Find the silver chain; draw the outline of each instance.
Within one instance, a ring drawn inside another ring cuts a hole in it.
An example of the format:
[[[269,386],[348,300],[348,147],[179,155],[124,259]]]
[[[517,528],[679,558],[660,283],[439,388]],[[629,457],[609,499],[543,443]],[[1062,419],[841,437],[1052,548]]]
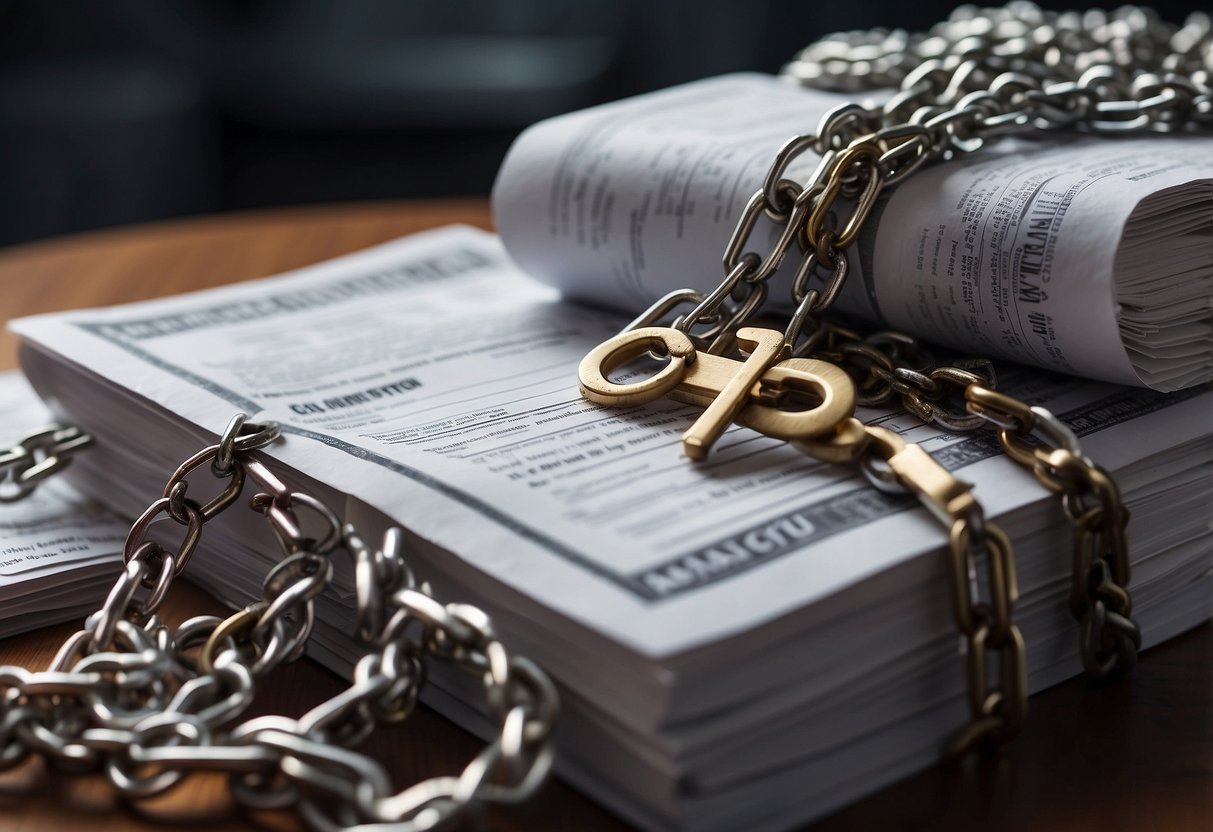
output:
[[[1176,132],[1213,127],[1213,43],[1209,14],[1194,12],[1183,27],[1160,21],[1151,9],[1128,6],[1112,11],[1050,13],[1024,1],[997,8],[962,7],[923,35],[881,30],[831,35],[807,47],[783,71],[783,76],[805,85],[850,92],[893,90],[882,103],[847,103],[823,115],[815,132],[793,137],[778,151],[759,189],[750,198],[724,251],[724,281],[710,294],[685,293],[658,301],[667,309],[681,303],[695,304],[692,311],[676,319],[674,326],[691,335],[699,348],[723,355],[735,349],[731,334],[761,311],[767,298],[766,284],[796,243],[802,254],[791,284],[795,307],[784,336],[800,356],[811,354],[801,335],[811,336],[847,278],[849,253],[881,191],[898,184],[925,164],[971,153],[1000,136],[1066,129],[1099,133]],[[786,177],[792,162],[809,150],[821,157],[814,173],[803,183]],[[777,228],[775,244],[764,254],[750,244],[763,218]]]
[[[16,502],[30,495],[42,481],[65,468],[70,463],[74,453],[92,443],[93,438],[76,427],[55,425],[29,433],[15,445],[0,451],[0,503]]]
[[[1208,14],[1194,13],[1182,28],[1163,22],[1149,9],[1127,6],[1112,12],[1047,12],[1028,2],[1014,2],[1003,8],[964,7],[923,35],[880,30],[832,35],[806,48],[781,74],[799,83],[846,92],[888,90],[882,103],[846,103],[823,115],[815,132],[793,137],[779,149],[760,186],[749,199],[724,249],[724,279],[708,294],[685,288],[664,296],[626,328],[634,332],[661,332],[658,322],[673,315],[672,328],[689,342],[679,357],[683,367],[697,352],[719,356],[742,354],[737,335],[765,310],[771,280],[795,245],[801,253],[790,284],[795,309],[784,327],[783,344],[793,357],[841,366],[854,381],[858,404],[879,405],[899,394],[909,413],[949,431],[995,425],[1008,455],[1030,468],[1045,486],[1061,495],[1075,534],[1071,610],[1082,626],[1080,644],[1086,672],[1099,678],[1134,666],[1141,635],[1130,617],[1129,570],[1125,530],[1128,514],[1110,477],[1081,454],[1073,435],[1049,412],[995,392],[993,369],[988,360],[957,361],[940,367],[913,337],[895,331],[864,336],[823,317],[847,280],[850,250],[882,193],[927,164],[971,153],[1002,135],[1068,130],[1115,134],[1189,131],[1213,127],[1213,42]],[[983,524],[960,517],[951,540],[957,624],[969,643],[970,721],[951,747],[959,751],[984,738],[1006,739],[1021,725],[1027,702],[1022,638],[1009,617],[1017,592],[1009,543],[983,545],[989,570],[1005,572],[984,603],[967,580],[975,558],[975,548],[955,530]],[[822,460],[871,462],[864,431],[840,423],[832,439],[793,443]],[[793,162],[810,150],[821,159],[803,183],[787,176]],[[990,648],[1001,655],[1000,688],[992,693],[984,670]],[[1027,447],[1022,439],[1052,425],[1063,441]],[[914,490],[912,479],[897,475],[884,486]],[[751,243],[767,237],[775,241],[764,253]],[[781,391],[763,388],[763,394],[776,406]],[[583,393],[594,387],[579,370]]]
[[[121,794],[139,799],[170,790],[185,774],[198,770],[227,772],[235,799],[253,809],[295,807],[312,829],[419,832],[455,819],[477,806],[525,801],[545,779],[553,763],[552,730],[559,709],[553,683],[531,662],[506,650],[485,613],[472,605],[438,602],[426,583],[418,583],[403,556],[401,530],[389,529],[379,546],[371,546],[320,501],[283,483],[252,452],[279,438],[278,424],[250,422],[238,415],[216,443],[179,465],[158,497],[134,524],[124,546],[125,567],[103,605],[63,644],[45,672],[0,665],[0,769],[15,766],[32,754],[102,772]],[[397,792],[382,765],[353,749],[380,724],[400,722],[412,712],[433,662],[446,663],[479,678],[498,733],[457,777],[434,777]],[[201,539],[205,524],[237,500],[248,477],[261,488],[250,504],[267,519],[286,556],[266,576],[260,599],[229,617],[199,616],[172,629],[160,622],[156,612]],[[342,549],[353,559],[357,616],[355,639],[368,652],[356,663],[352,686],[299,717],[263,716],[241,721],[262,678],[303,653],[314,622],[313,600],[332,583],[333,557]],[[203,467],[225,484],[205,505],[189,497],[190,474]],[[170,547],[149,537],[154,520],[166,518],[183,528],[181,543]]]

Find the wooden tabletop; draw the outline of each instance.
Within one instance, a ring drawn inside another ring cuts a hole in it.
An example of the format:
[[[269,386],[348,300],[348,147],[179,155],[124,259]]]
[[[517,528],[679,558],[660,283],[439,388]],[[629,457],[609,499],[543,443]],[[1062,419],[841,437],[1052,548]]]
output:
[[[1213,625],[1209,623],[1146,653],[1133,678],[1099,686],[1076,679],[1033,697],[1027,728],[1006,752],[955,767],[935,766],[808,827],[815,832],[876,829],[913,830],[1213,830]],[[484,200],[385,203],[279,210],[176,221],[58,239],[0,251],[0,311],[5,319],[38,312],[102,305],[166,295],[277,273],[423,229],[454,222],[490,227]],[[118,800],[100,777],[55,775],[36,762],[0,775],[0,828],[46,832],[173,829],[295,830],[301,825],[287,814],[246,814],[233,807],[218,776],[195,775],[170,794],[136,804]],[[423,708],[402,729],[377,733],[368,746],[403,785],[425,776],[457,772],[479,747],[477,740]],[[557,781],[529,806],[491,814],[484,825],[503,830],[625,832],[629,827]],[[306,659],[281,670],[260,696],[259,711],[297,715],[343,688],[343,681]],[[68,624],[0,642],[0,662],[41,669],[75,625]],[[164,611],[171,621],[218,609],[217,603],[195,588],[177,585]],[[16,366],[15,341],[7,333],[0,337],[0,370]]]

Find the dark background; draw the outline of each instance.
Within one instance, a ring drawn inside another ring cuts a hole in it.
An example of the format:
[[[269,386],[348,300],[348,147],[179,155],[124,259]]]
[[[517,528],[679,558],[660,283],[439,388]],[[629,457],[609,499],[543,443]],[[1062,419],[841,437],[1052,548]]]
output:
[[[286,204],[361,199],[487,194],[500,159],[517,131],[546,116],[709,75],[744,69],[774,72],[801,46],[830,31],[877,26],[922,29],[945,16],[954,3],[677,0],[445,0],[0,0],[0,246],[90,228],[203,212]],[[1178,21],[1197,3],[1172,2],[1159,7],[1164,17]]]

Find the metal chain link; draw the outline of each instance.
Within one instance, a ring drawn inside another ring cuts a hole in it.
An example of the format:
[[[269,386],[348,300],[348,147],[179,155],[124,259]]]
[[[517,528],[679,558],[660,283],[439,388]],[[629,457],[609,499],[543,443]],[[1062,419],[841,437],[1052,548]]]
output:
[[[963,359],[940,365],[917,339],[904,333],[880,332],[865,336],[843,327],[827,323],[811,347],[811,357],[832,362],[847,372],[855,382],[861,404],[882,404],[899,395],[906,410],[925,423],[950,432],[966,432],[989,426],[997,430],[1000,446],[1010,458],[1032,471],[1045,488],[1061,495],[1062,505],[1073,530],[1073,559],[1070,610],[1081,626],[1080,647],[1084,669],[1093,679],[1132,671],[1141,642],[1140,630],[1131,617],[1130,576],[1127,536],[1128,513],[1113,478],[1084,454],[1074,433],[1051,412],[998,391],[994,367],[987,359]]]
[[[1061,497],[1075,532],[1071,610],[1082,625],[1081,649],[1086,672],[1099,677],[1133,667],[1141,635],[1130,617],[1129,572],[1125,527],[1129,515],[1111,478],[1082,454],[1072,433],[1049,413],[995,392],[994,366],[984,358],[940,367],[913,337],[895,332],[865,336],[824,318],[849,274],[849,253],[881,193],[929,163],[971,153],[1001,135],[1065,129],[1097,133],[1174,132],[1213,127],[1213,38],[1208,14],[1195,12],[1182,28],[1163,22],[1149,9],[1127,6],[1112,12],[1047,12],[1028,2],[1014,2],[1003,8],[964,7],[923,35],[880,30],[832,35],[806,48],[781,74],[802,84],[850,92],[897,88],[880,104],[845,103],[824,115],[814,133],[793,137],[783,145],[740,215],[722,258],[726,278],[710,293],[680,290],[658,300],[633,326],[651,326],[685,303],[694,308],[672,322],[700,351],[720,355],[738,352],[736,332],[764,310],[768,283],[795,244],[802,252],[790,286],[795,307],[783,336],[794,357],[826,361],[844,369],[855,382],[857,403],[880,406],[899,396],[907,411],[929,424],[957,432],[994,424],[1004,450]],[[952,749],[965,749],[981,739],[1006,739],[1017,731],[1027,707],[1022,638],[1008,619],[1015,595],[1010,544],[974,509],[949,521],[958,626],[967,642],[971,721]],[[891,453],[888,437],[843,423],[833,439],[794,442],[819,459],[859,462],[878,486],[908,488],[933,503],[911,476],[879,470],[868,447]],[[980,554],[991,580],[991,600],[982,603],[965,576],[975,574]],[[814,172],[803,182],[787,177],[792,164],[809,150],[821,157]],[[999,689],[991,691],[985,668],[990,650],[1001,653]],[[762,222],[773,225],[773,245],[763,254],[752,243]],[[1023,444],[1032,434],[1047,441],[1043,449]]]
[[[709,296],[681,297],[698,305],[674,324],[695,338],[697,348],[722,353],[734,348],[724,331],[745,325],[764,305],[760,291],[796,244],[802,252],[791,290],[796,307],[785,336],[795,348],[803,333],[811,337],[816,330],[807,324],[830,307],[846,279],[849,247],[855,242],[881,192],[910,176],[923,165],[973,152],[1000,136],[1064,129],[1106,134],[1182,131],[1213,128],[1213,36],[1208,13],[1194,12],[1182,27],[1162,21],[1148,8],[1125,6],[1114,11],[1050,12],[1024,1],[997,8],[960,7],[950,18],[922,34],[880,30],[834,34],[807,47],[781,71],[784,78],[815,87],[850,92],[893,90],[880,104],[845,103],[823,116],[814,132],[791,138],[777,153],[759,189],[750,197],[724,250],[725,280]],[[809,151],[821,156],[814,172],[802,183],[786,176],[793,162]],[[751,243],[763,218],[776,229],[772,247],[763,254]]]
[[[832,435],[823,439],[793,441],[793,445],[813,457],[827,462],[857,464],[875,487],[885,492],[914,494],[948,530],[954,616],[965,646],[970,720],[948,743],[948,756],[959,756],[984,741],[1006,742],[1020,731],[1027,714],[1027,680],[1025,643],[1011,616],[1018,592],[1011,545],[1005,534],[986,518],[969,485],[955,478],[919,445],[908,443],[892,431],[850,418],[838,425]],[[983,598],[977,579],[983,562],[989,590]],[[988,667],[993,656],[998,656],[998,677],[992,682]]]
[[[176,468],[158,499],[135,521],[124,545],[125,566],[103,605],[63,644],[45,672],[0,665],[0,769],[16,766],[32,754],[102,772],[119,792],[131,798],[146,798],[171,788],[188,772],[203,770],[229,773],[235,799],[251,808],[295,808],[314,830],[421,831],[453,821],[477,806],[525,801],[543,783],[553,763],[552,732],[560,704],[553,684],[530,660],[510,653],[496,635],[489,617],[475,606],[436,601],[428,584],[417,582],[403,555],[403,532],[391,528],[379,546],[370,546],[323,502],[292,489],[250,453],[280,437],[276,422],[249,422],[241,415],[232,420],[218,443],[203,449]],[[380,763],[352,749],[381,724],[399,722],[412,713],[433,662],[448,664],[481,679],[497,736],[455,777],[434,777],[397,792]],[[197,546],[206,524],[237,500],[248,477],[261,488],[249,503],[268,520],[285,556],[265,578],[260,599],[227,618],[200,615],[172,630],[160,622],[156,612]],[[342,549],[353,559],[357,618],[355,640],[368,651],[355,666],[352,686],[299,717],[265,716],[237,721],[252,703],[258,682],[279,666],[303,654],[315,620],[314,601],[332,582],[334,556]],[[190,475],[203,466],[224,485],[205,505],[188,496]],[[170,546],[157,534],[167,519],[181,528],[181,542]]]
[[[28,434],[15,445],[0,451],[0,503],[11,503],[26,498],[44,480],[65,468],[71,461],[74,454],[92,443],[92,437],[76,427],[53,425]]]
[[[826,322],[806,345],[811,358],[832,362],[848,373],[856,384],[858,402],[869,405],[884,404],[900,395],[903,408],[923,422],[949,432],[967,432],[986,427],[995,428],[1001,447],[1010,458],[1030,470],[1047,489],[1061,495],[1062,506],[1073,530],[1073,557],[1070,611],[1081,626],[1080,647],[1085,673],[1096,679],[1132,671],[1141,642],[1140,629],[1131,617],[1130,576],[1127,535],[1128,513],[1113,478],[1085,455],[1075,434],[1051,412],[998,391],[993,363],[985,359],[960,359],[941,365],[918,339],[904,333],[883,331],[864,336],[846,327]]]
[[[1073,562],[1069,610],[1081,626],[1080,648],[1085,672],[1096,679],[1133,670],[1142,641],[1138,626],[1131,617],[1130,570],[1126,529],[1130,517],[1112,477],[1083,454],[1078,439],[1071,430],[1047,409],[1027,404],[1005,394],[973,384],[963,392],[968,410],[996,428],[1000,445],[1008,456],[1029,469],[1045,487],[1059,494],[1073,530]],[[1030,437],[1038,441],[1033,446],[1024,441]]]

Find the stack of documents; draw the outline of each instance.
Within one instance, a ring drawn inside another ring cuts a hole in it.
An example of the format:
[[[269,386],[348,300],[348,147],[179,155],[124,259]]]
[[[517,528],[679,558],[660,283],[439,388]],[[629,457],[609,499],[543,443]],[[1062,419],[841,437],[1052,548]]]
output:
[[[699,409],[668,401],[610,411],[587,403],[576,392],[576,366],[585,352],[618,330],[625,318],[566,303],[514,267],[494,235],[459,227],[430,232],[280,277],[166,300],[18,320],[25,371],[53,408],[97,435],[97,447],[70,468],[75,485],[132,517],[147,507],[179,462],[211,441],[236,411],[283,423],[285,437],[263,456],[292,486],[332,504],[370,536],[394,522],[408,529],[410,563],[440,599],[482,605],[512,649],[535,659],[559,684],[563,698],[558,773],[645,829],[775,830],[818,816],[936,760],[945,738],[966,720],[964,669],[952,616],[944,531],[914,500],[876,493],[854,469],[815,462],[784,443],[732,426],[704,464],[681,458],[678,439]],[[1199,388],[1171,395],[1008,367],[999,388],[1053,411],[1076,430],[1087,453],[1115,474],[1129,506],[1134,613],[1149,647],[1213,615],[1213,393]],[[1072,533],[1056,497],[999,452],[992,434],[942,435],[900,412],[861,412],[859,417],[903,434],[965,480],[1014,543],[1021,595],[1015,614],[1026,638],[1032,691],[1079,673],[1078,630],[1068,611]],[[236,606],[253,598],[278,549],[262,518],[238,504],[209,524],[187,575]],[[351,568],[337,562],[336,590],[320,604],[312,656],[344,673],[354,659]],[[424,694],[432,704],[476,730],[479,688],[438,668]]]
[[[0,506],[0,638],[68,620],[79,620],[99,607],[108,592],[121,562],[121,552],[128,525],[57,478],[42,482],[33,493],[18,501]],[[51,415],[18,372],[0,373],[0,448],[6,449],[49,423]],[[6,478],[0,478],[0,495],[15,496],[16,490]]]
[[[851,254],[849,276],[834,309],[971,354],[1008,359],[1081,376],[1169,391],[1213,380],[1213,136],[1204,134],[1115,138],[1039,133],[985,147],[972,155],[920,169],[879,200]],[[506,158],[494,190],[495,222],[511,256],[529,275],[558,287],[565,297],[637,313],[658,297],[681,287],[712,290],[723,277],[720,261],[734,227],[784,140],[813,131],[822,115],[850,100],[850,96],[806,90],[765,75],[742,74],[710,79],[553,118],[524,131]],[[795,247],[772,282],[769,302],[792,304],[789,285],[800,259]],[[744,250],[766,253],[781,227],[761,217]],[[807,152],[793,163],[786,176],[804,184],[820,160]]]

